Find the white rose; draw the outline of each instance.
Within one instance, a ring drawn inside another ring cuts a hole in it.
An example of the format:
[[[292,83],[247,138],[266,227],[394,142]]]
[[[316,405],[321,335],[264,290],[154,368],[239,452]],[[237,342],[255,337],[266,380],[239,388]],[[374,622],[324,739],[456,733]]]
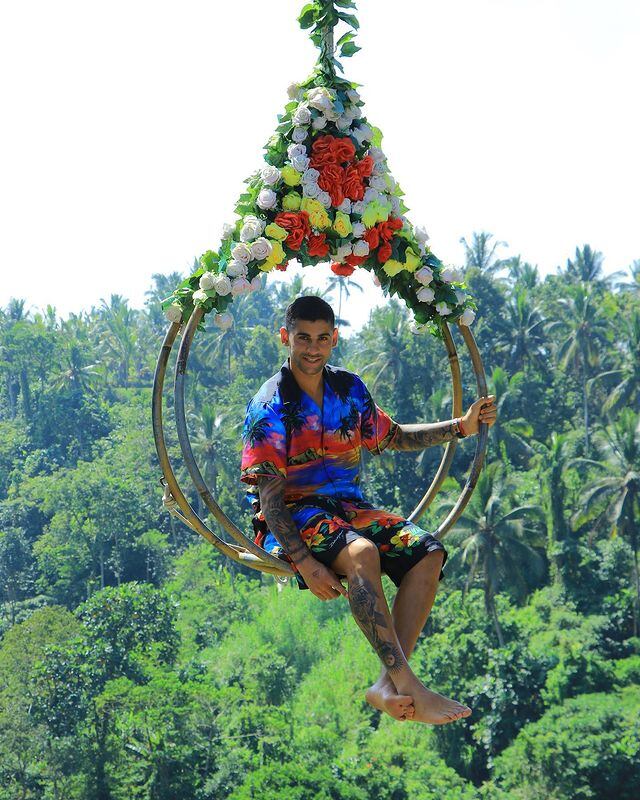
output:
[[[324,191],[320,191],[317,196],[317,200],[327,209],[331,207],[331,198],[328,192]]]
[[[261,237],[254,241],[251,246],[251,254],[254,259],[259,260],[265,259],[272,252],[272,246],[268,239]]]
[[[400,199],[396,196],[392,196],[391,199],[391,204],[392,210],[395,215],[398,215],[400,210]]]
[[[317,183],[320,173],[317,169],[313,168],[309,168],[303,173],[301,180],[302,184],[309,183]]]
[[[182,310],[179,304],[173,303],[167,307],[164,312],[165,315],[168,320],[173,323],[180,323],[182,320]]]
[[[266,222],[254,215],[246,215],[243,219],[243,223],[250,223],[256,226],[257,231],[259,236],[265,228]]]
[[[241,229],[240,234],[240,238],[242,242],[249,242],[256,238],[261,232],[260,225],[252,221],[245,221]]]
[[[359,222],[355,222],[352,226],[352,233],[354,238],[361,238],[366,231],[366,227],[363,223]]]
[[[385,157],[383,151],[379,148],[372,145],[369,149],[368,153],[376,163],[384,161]]]
[[[451,310],[445,301],[440,301],[442,302],[437,303],[435,307],[436,311],[439,315],[444,316],[450,314]]]
[[[346,93],[349,101],[355,104],[359,103],[361,100],[359,93],[354,89],[349,89]]]
[[[422,287],[417,293],[417,298],[420,302],[431,303],[433,302],[435,295],[434,290],[428,287]]]
[[[353,135],[360,147],[365,143],[370,141],[373,134],[372,130],[367,124],[361,125],[353,130]]]
[[[352,106],[352,115],[354,119],[357,119],[361,118],[362,114],[362,109],[358,106]]]
[[[332,108],[333,94],[325,87],[315,87],[307,92],[307,98],[309,106],[321,111]]]
[[[252,292],[260,290],[262,287],[262,279],[260,275],[257,275],[251,280],[250,285]]]
[[[260,174],[263,182],[265,184],[268,186],[272,186],[276,184],[280,178],[280,171],[276,166],[268,165],[262,169]]]
[[[463,313],[459,318],[459,322],[464,325],[469,326],[473,323],[476,315],[474,310],[470,308],[466,308]]]
[[[300,156],[296,156],[291,159],[291,164],[296,171],[303,173],[307,170],[309,166],[310,160],[307,156],[301,155]]]
[[[365,203],[362,201],[358,201],[352,204],[352,213],[359,214],[357,215],[361,215],[364,213],[365,207]]]
[[[321,191],[317,183],[304,182],[306,183],[302,183],[303,196],[311,198],[316,198]]]
[[[387,168],[385,162],[375,162],[372,171],[372,175],[383,175],[387,173]]]
[[[299,156],[307,156],[307,149],[304,145],[300,144],[290,144],[287,149],[287,155],[290,160]]]
[[[352,248],[350,244],[345,244],[337,248],[336,255],[336,261],[343,261],[347,256],[352,254]]]
[[[209,290],[213,289],[215,284],[216,276],[213,272],[208,271],[203,273],[199,280],[199,288],[203,290]]]
[[[231,282],[229,278],[225,275],[219,275],[216,280],[215,285],[215,289],[217,294],[221,296],[225,296],[231,292]]]
[[[329,109],[325,109],[324,114],[328,121],[335,123],[341,115],[333,106]]]
[[[345,109],[343,113],[343,116],[351,121],[354,119],[357,107],[353,105],[348,105]]]
[[[295,127],[293,130],[291,136],[294,143],[300,143],[304,141],[308,136],[308,132],[307,128],[303,127]]]
[[[300,126],[309,124],[311,120],[311,114],[308,105],[305,103],[300,103],[297,108],[293,116],[292,120],[295,126]]]
[[[427,266],[425,266],[420,269],[414,274],[415,280],[424,286],[426,286],[433,281],[433,271]]]
[[[468,296],[466,293],[460,290],[455,290],[457,305],[461,305],[464,303]]]
[[[312,122],[312,126],[314,130],[323,130],[326,126],[328,121],[326,117],[322,115],[314,118]]]
[[[345,198],[342,203],[338,206],[338,210],[344,213],[349,214],[351,213],[351,201],[349,198]]]
[[[463,279],[461,273],[458,269],[451,267],[447,267],[441,271],[441,277],[442,281],[450,283],[453,282],[459,282]]]
[[[223,239],[227,238],[232,235],[235,231],[236,226],[235,223],[224,223],[222,230],[222,237]]]
[[[233,277],[246,276],[247,270],[247,266],[240,261],[232,260],[227,264],[226,271],[227,275],[233,278]]]
[[[257,205],[264,210],[268,210],[274,208],[276,204],[277,200],[277,196],[275,192],[270,189],[266,188],[261,190],[258,196],[257,201]]]
[[[363,199],[364,204],[366,205],[371,202],[379,200],[379,192],[375,189],[370,187],[366,189]]]
[[[298,94],[300,90],[300,85],[294,82],[288,86],[287,91],[288,97],[292,100],[297,99]]]
[[[232,249],[231,254],[232,258],[240,262],[245,265],[248,264],[252,257],[250,248],[247,244],[243,243],[239,243]]]
[[[244,277],[238,277],[232,281],[231,287],[232,295],[236,296],[242,294],[247,293],[251,291],[251,285],[249,281]]]
[[[347,131],[351,125],[352,120],[347,116],[341,114],[336,121],[336,125],[339,130],[343,131]]]
[[[197,304],[205,302],[208,298],[205,290],[199,289],[194,291],[192,295],[193,302]]]
[[[223,330],[227,330],[232,326],[234,321],[232,315],[228,312],[221,313],[223,314],[216,313],[214,317],[214,322],[217,326]]]
[[[367,256],[369,253],[369,244],[363,240],[359,240],[354,244],[353,249],[353,255],[360,257]]]
[[[369,180],[369,186],[379,191],[384,191],[387,187],[387,183],[384,177],[380,175],[376,176],[372,175]]]
[[[414,231],[415,237],[419,244],[424,245],[430,238],[426,230],[423,226],[415,226]]]

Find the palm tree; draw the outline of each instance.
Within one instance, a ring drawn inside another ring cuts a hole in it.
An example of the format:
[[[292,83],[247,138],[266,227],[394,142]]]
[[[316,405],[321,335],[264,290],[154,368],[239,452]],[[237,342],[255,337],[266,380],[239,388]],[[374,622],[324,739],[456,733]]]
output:
[[[507,468],[514,462],[526,463],[530,459],[534,452],[529,442],[533,434],[533,428],[530,422],[522,417],[514,417],[505,410],[519,391],[520,384],[526,379],[524,373],[519,372],[511,376],[501,367],[493,367],[488,383],[489,393],[496,396],[497,418],[491,429],[493,445]]]
[[[120,295],[112,294],[109,303],[101,299],[102,304],[98,312],[98,332],[105,363],[110,362],[115,369],[117,384],[126,388],[129,384],[129,378],[136,352],[138,338],[136,323],[137,312],[129,308],[126,299]]]
[[[585,454],[589,454],[589,431],[588,384],[591,370],[599,364],[599,345],[607,345],[606,334],[609,323],[604,317],[602,307],[597,303],[591,285],[583,283],[571,288],[570,297],[559,298],[558,302],[565,313],[561,319],[552,321],[547,328],[548,333],[558,331],[564,339],[557,350],[558,366],[564,370],[569,369],[577,375],[582,385],[584,426],[585,430]]]
[[[329,278],[327,286],[327,293],[331,293],[337,286],[339,293],[339,301],[336,322],[338,328],[341,324],[349,327],[349,322],[341,318],[341,313],[343,294],[348,301],[352,289],[357,289],[361,292],[363,292],[362,286],[354,280],[349,277],[335,275]]]
[[[563,478],[568,463],[569,435],[553,431],[550,436],[550,440],[548,446],[540,442],[536,444],[539,480],[542,488],[542,504],[545,515],[547,530],[547,555],[550,561],[553,582],[564,586],[568,552],[570,529],[564,514],[566,503],[566,489]]]
[[[51,379],[52,387],[58,389],[68,385],[72,390],[80,390],[84,392],[93,392],[92,384],[99,375],[97,368],[97,363],[88,364],[83,347],[78,341],[71,341],[64,346],[64,363],[59,365],[59,370]]]
[[[452,542],[461,548],[460,557],[463,564],[469,564],[469,571],[464,585],[463,596],[467,593],[477,576],[483,583],[486,610],[492,619],[500,647],[505,644],[495,605],[495,595],[505,583],[521,597],[526,597],[533,583],[543,575],[545,563],[541,550],[544,546],[540,522],[543,517],[543,511],[539,505],[512,505],[512,485],[506,477],[502,465],[498,462],[492,462],[480,474],[473,496],[451,535]],[[452,503],[441,503],[437,513],[451,509]]]
[[[390,375],[394,386],[403,386],[404,382],[409,331],[406,311],[397,301],[391,300],[387,305],[374,309],[371,315],[370,322],[361,333],[360,357],[368,362],[361,370],[364,378],[367,374],[373,375],[371,386],[372,391],[376,389],[383,376]]]
[[[520,256],[515,256],[503,262],[509,273],[508,277],[513,287],[525,288],[530,290],[535,288],[539,283],[539,278],[538,267],[534,266],[527,262],[523,262]]]
[[[595,381],[611,376],[619,377],[619,381],[608,394],[603,406],[603,412],[613,412],[624,406],[633,404],[640,405],[640,311],[634,308],[628,317],[624,315],[620,316],[621,329],[616,341],[622,352],[622,368],[602,372],[589,381],[589,387]]]
[[[460,240],[464,247],[465,251],[465,262],[467,268],[475,267],[482,273],[493,276],[499,271],[503,269],[508,262],[507,261],[496,257],[496,252],[499,247],[507,246],[507,242],[497,241],[492,242],[493,234],[484,231],[479,233],[473,232],[471,244],[463,236]]]
[[[572,284],[582,282],[592,284],[597,287],[604,288],[610,287],[617,277],[624,275],[621,270],[604,277],[603,266],[603,254],[592,249],[587,243],[582,248],[576,247],[575,260],[567,259],[566,270],[559,269],[558,274]]]
[[[218,412],[213,404],[205,402],[198,413],[194,412],[190,413],[190,423],[194,432],[192,443],[193,452],[199,464],[202,464],[202,475],[213,496],[217,496],[219,487],[218,482],[221,472],[227,474],[229,469],[225,469],[226,459],[226,449],[228,445],[227,435],[231,429],[237,428],[237,425],[229,427],[229,420],[238,416],[228,409],[223,412]],[[204,508],[199,509],[204,514]]]
[[[510,372],[526,371],[526,365],[535,362],[542,366],[548,353],[545,344],[544,330],[545,320],[542,315],[540,307],[530,302],[528,290],[519,287],[511,297],[505,308],[508,319],[508,330],[498,337],[497,343],[501,350],[506,350],[509,358],[508,367]]]
[[[630,274],[631,280],[630,282],[623,281],[615,283],[616,288],[620,290],[627,291],[636,295],[640,295],[640,259],[636,259],[628,268]]]
[[[593,528],[594,532],[608,531],[611,536],[619,535],[627,538],[633,551],[633,577],[635,589],[634,614],[634,637],[639,636],[640,584],[638,549],[640,537],[640,414],[626,407],[614,422],[600,430],[594,437],[603,459],[597,460],[583,458],[573,460],[572,464],[584,464],[603,470],[605,475],[590,482],[585,488],[581,498],[583,508],[575,515],[574,523],[576,527],[591,519],[591,515],[596,512]]]

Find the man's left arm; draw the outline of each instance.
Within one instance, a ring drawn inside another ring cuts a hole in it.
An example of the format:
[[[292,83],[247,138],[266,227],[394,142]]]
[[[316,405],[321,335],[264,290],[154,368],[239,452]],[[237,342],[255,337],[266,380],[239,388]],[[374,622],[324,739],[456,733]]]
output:
[[[399,424],[397,433],[389,445],[390,449],[405,451],[421,450],[435,445],[444,444],[457,437],[456,428],[456,423],[459,423],[459,430],[465,437],[477,433],[481,422],[489,425],[493,425],[497,417],[494,394],[474,402],[463,417],[435,423],[415,424]]]

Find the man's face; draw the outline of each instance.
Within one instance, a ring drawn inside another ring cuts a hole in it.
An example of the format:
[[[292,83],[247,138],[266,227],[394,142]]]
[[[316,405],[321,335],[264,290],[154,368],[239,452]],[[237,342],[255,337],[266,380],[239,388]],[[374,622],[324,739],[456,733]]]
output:
[[[294,366],[301,372],[307,375],[315,375],[322,372],[325,365],[329,360],[332,349],[336,346],[338,338],[338,328],[332,328],[328,321],[319,320],[313,321],[297,320],[294,324],[293,330],[289,331],[284,327],[280,328],[281,340],[284,345],[289,347],[289,356],[292,367]]]

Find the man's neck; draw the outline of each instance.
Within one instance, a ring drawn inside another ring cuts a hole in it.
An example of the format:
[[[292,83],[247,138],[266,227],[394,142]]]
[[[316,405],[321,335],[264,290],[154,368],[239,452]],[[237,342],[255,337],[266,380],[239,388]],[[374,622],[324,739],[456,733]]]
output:
[[[309,376],[301,372],[292,364],[288,357],[287,363],[297,383],[303,391],[314,398],[322,395],[323,391],[324,370],[316,375]]]

